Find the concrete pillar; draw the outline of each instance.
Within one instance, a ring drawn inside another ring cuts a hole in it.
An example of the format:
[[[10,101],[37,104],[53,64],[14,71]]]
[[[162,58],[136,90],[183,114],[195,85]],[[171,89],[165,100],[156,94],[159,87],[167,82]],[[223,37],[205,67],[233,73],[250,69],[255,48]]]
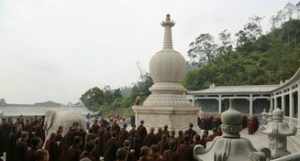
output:
[[[222,113],[222,102],[221,95],[219,95],[218,100],[218,110],[219,114]]]
[[[270,97],[269,102],[270,100],[269,104],[270,103],[269,111],[273,111],[274,107],[273,106],[273,97]]]
[[[285,114],[285,95],[283,93],[281,96],[281,108],[284,112]]]
[[[292,126],[293,126],[293,122],[294,112],[294,103],[293,99],[294,101],[293,96],[292,89],[290,89],[289,92],[289,125]]]
[[[249,115],[252,116],[253,114],[253,96],[254,95],[250,94],[249,99]]]
[[[294,100],[293,96],[292,89],[290,89],[289,96],[289,108],[290,106],[289,111],[289,117],[292,118],[294,117]]]
[[[278,108],[278,100],[276,96],[274,96],[274,109],[272,111],[277,108]]]

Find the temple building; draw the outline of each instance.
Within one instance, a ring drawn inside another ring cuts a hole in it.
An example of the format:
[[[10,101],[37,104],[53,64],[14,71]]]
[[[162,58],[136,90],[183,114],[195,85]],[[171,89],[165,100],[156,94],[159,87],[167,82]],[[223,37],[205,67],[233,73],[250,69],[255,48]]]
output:
[[[281,81],[280,84],[272,85],[253,85],[231,86],[217,86],[213,84],[207,89],[196,91],[188,91],[190,98],[194,105],[200,107],[202,112],[207,112],[220,113],[226,110],[229,106],[229,102],[232,102],[232,106],[239,111],[245,114],[252,115],[260,114],[263,111],[271,111],[274,109],[279,108],[284,111],[285,118],[294,123],[300,122],[300,93],[300,67],[297,72],[289,79],[285,81]]]

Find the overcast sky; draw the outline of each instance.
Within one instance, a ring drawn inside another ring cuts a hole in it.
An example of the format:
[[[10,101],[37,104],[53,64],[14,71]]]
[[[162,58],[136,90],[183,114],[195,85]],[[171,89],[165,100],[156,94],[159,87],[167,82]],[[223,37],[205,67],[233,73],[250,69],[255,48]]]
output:
[[[109,85],[113,88],[130,85],[138,79],[139,73],[136,62],[140,62],[142,69],[148,72],[148,63],[152,55],[162,47],[163,30],[160,25],[166,13],[170,13],[176,24],[173,32],[174,48],[186,56],[189,42],[201,33],[209,32],[215,35],[224,29],[228,29],[234,32],[241,28],[248,21],[249,17],[256,15],[263,16],[267,19],[286,4],[288,0],[0,0],[0,96],[6,99],[8,103],[31,103],[52,100],[64,103],[77,101],[82,93],[91,87]],[[296,0],[289,0],[295,4]]]

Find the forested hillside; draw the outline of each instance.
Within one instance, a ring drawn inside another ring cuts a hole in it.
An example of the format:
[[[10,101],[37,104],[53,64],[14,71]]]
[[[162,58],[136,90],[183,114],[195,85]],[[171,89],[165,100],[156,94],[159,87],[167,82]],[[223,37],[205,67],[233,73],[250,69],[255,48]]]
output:
[[[190,45],[190,50],[188,51],[189,61],[189,65],[194,67],[188,73],[184,81],[184,85],[190,90],[194,90],[206,88],[212,83],[219,85],[235,85],[258,84],[275,84],[292,76],[300,66],[300,20],[295,19],[291,19],[276,28],[272,28],[269,33],[263,34],[260,24],[261,17],[254,17],[239,31],[233,35],[225,30],[219,34],[219,41],[215,40],[210,34],[200,34]]]

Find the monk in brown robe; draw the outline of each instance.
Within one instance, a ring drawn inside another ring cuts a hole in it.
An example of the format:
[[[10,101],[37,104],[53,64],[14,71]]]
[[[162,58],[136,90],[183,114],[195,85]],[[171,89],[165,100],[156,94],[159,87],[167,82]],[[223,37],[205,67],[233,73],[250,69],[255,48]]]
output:
[[[119,133],[121,129],[119,125],[118,125],[116,121],[113,121],[112,128],[111,127],[112,132],[116,133],[117,135]]]
[[[94,145],[91,141],[90,143],[87,143],[84,151],[81,153],[80,158],[81,159],[86,159],[92,161],[98,161],[98,160],[94,154],[92,153],[95,146]]]
[[[127,124],[124,124],[122,129],[120,130],[119,137],[119,143],[122,144],[123,144],[123,143],[127,138],[128,140],[129,134],[129,132],[127,130]]]
[[[206,143],[209,141],[208,137],[208,133],[210,133],[206,130],[205,130],[202,135],[201,140],[201,146],[202,144],[205,148],[206,147]]]
[[[49,155],[49,161],[54,161],[53,158],[53,152],[51,147],[52,147],[54,143],[55,145],[56,140],[55,142],[56,137],[56,133],[51,133],[51,134],[48,140],[46,140],[45,149],[48,151]]]
[[[256,117],[250,117],[248,120],[248,134],[250,134],[250,135],[255,133],[258,128],[258,122]]]
[[[127,149],[121,148],[117,150],[116,157],[116,161],[127,161],[129,151],[128,153]]]
[[[118,150],[118,152],[121,148],[122,150],[127,152],[127,156],[126,160],[127,159],[126,161],[137,161],[137,155],[135,151],[135,150],[130,147],[130,143],[129,140],[125,140],[123,144],[123,147],[119,148]],[[117,158],[118,160],[118,157]]]
[[[155,144],[156,138],[155,134],[154,133],[154,128],[151,128],[149,134],[145,137],[144,141],[144,145],[149,146],[149,147],[154,144]]]
[[[64,147],[62,141],[63,143],[63,135],[62,137],[63,132],[63,128],[64,127],[60,126],[57,131],[53,142],[51,140],[49,147],[49,156],[51,160],[49,161],[59,161],[59,159],[62,155],[65,150],[67,150],[68,147]]]
[[[155,144],[158,144],[160,141],[163,135],[163,131],[162,128],[158,128],[158,131],[155,135]]]
[[[169,137],[169,132],[168,125],[166,125],[164,126],[163,135],[164,135],[168,137]]]
[[[168,144],[171,142],[177,142],[177,140],[175,136],[175,134],[176,134],[174,130],[173,129],[170,133],[170,136],[168,138]]]
[[[163,152],[163,160],[166,161],[178,161],[178,159],[176,151],[177,146],[177,142],[171,141],[168,143],[168,149]]]
[[[193,161],[193,147],[190,143],[190,139],[189,136],[185,136],[184,139],[184,143],[179,145],[178,149],[177,147],[177,152],[178,160],[181,161]]]
[[[141,140],[142,141],[144,141],[145,136],[146,138],[147,132],[147,131],[145,127],[144,126],[144,122],[143,119],[140,123],[139,127],[137,128],[138,136]]]
[[[152,152],[151,148],[147,147],[148,146],[143,146],[141,149],[141,158],[140,156],[139,161],[154,161],[152,158]]]
[[[193,143],[193,145],[196,145],[201,144],[202,146],[202,143],[201,136],[197,134],[194,136]]]
[[[38,149],[40,150],[36,150],[38,151],[36,152],[34,160],[37,161],[49,161],[49,154],[47,150],[43,149]]]
[[[100,128],[99,123],[98,125],[98,120],[96,119],[95,118],[94,122],[89,131],[91,133],[97,133],[99,128]]]
[[[187,135],[190,139],[191,143],[192,141],[192,140],[195,134],[196,135],[197,134],[195,130],[193,130],[193,124],[191,123],[189,124],[189,128],[186,132],[185,130],[185,135]]]
[[[164,154],[163,153],[168,147],[168,137],[165,135],[163,135],[161,141],[159,143],[160,150],[160,154]]]
[[[115,133],[113,133],[111,138],[107,143],[106,145],[108,146],[104,149],[106,149],[104,153],[104,161],[115,161],[116,159],[116,153],[118,149],[120,146],[118,142],[118,141],[117,137]]]
[[[27,161],[25,160],[26,158],[26,154],[28,147],[29,147],[27,143],[29,138],[29,136],[27,132],[23,132],[21,138],[18,139],[16,145],[16,150],[15,154],[16,156],[15,160],[18,161]]]
[[[75,136],[74,139],[73,143],[68,149],[66,152],[65,157],[63,160],[64,161],[79,161],[81,152],[81,149],[80,149],[82,142],[79,136]]]
[[[182,130],[179,130],[178,133],[178,135],[176,139],[176,143],[177,145],[176,146],[181,144],[184,143],[184,135]]]
[[[41,138],[37,137],[33,137],[31,141],[31,146],[27,151],[25,155],[26,159],[26,161],[35,161],[35,156],[37,151],[41,148],[42,144],[42,142]]]
[[[152,152],[152,156],[151,156],[153,161],[163,161],[163,158],[160,152],[160,148],[159,145],[152,145],[151,148]]]

